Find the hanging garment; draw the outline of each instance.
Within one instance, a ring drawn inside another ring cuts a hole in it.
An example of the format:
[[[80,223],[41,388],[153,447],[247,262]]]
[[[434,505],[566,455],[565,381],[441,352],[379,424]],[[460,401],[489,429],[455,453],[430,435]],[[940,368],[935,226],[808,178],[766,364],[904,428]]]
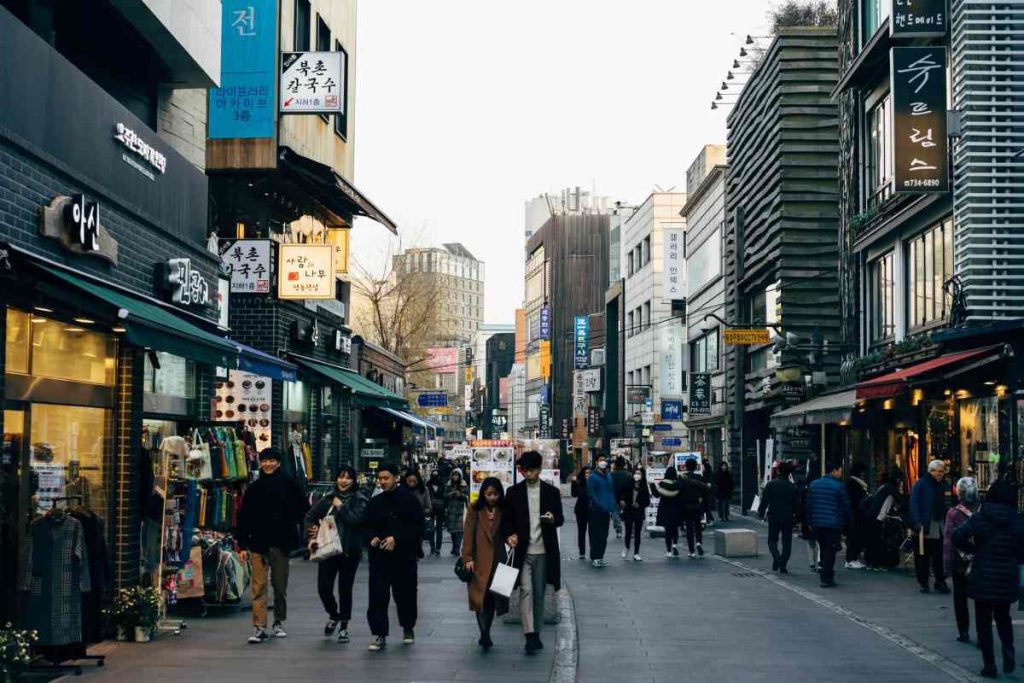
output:
[[[91,590],[89,565],[82,524],[75,518],[59,511],[35,519],[30,526],[27,541],[25,569],[21,589],[27,593],[26,628],[39,632],[38,644],[44,646],[56,646],[82,642],[82,594]]]
[[[104,520],[90,510],[79,507],[68,513],[82,524],[88,562],[91,591],[82,594],[82,634],[84,643],[95,643],[103,640],[102,629],[102,606],[104,597],[111,588],[113,574],[107,547],[103,532]]]

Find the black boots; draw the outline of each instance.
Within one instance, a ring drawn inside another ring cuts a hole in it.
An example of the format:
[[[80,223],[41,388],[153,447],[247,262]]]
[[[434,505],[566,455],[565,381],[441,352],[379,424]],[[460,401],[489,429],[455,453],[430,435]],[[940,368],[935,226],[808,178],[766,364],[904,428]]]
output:
[[[524,649],[527,653],[534,653],[544,648],[538,633],[534,632],[525,634],[525,639],[526,641]]]

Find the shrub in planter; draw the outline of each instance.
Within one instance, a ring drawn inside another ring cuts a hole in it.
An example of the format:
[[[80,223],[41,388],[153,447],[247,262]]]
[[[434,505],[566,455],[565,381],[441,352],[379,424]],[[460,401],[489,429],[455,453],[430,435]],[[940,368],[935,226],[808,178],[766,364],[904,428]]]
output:
[[[31,646],[38,638],[38,634],[34,631],[14,628],[10,622],[0,629],[0,672],[5,680],[14,680],[29,664],[31,660]]]
[[[129,640],[148,640],[148,637],[140,638],[135,635],[137,630],[147,635],[156,625],[159,619],[161,598],[159,590],[153,588],[138,586],[119,590],[116,595],[110,613],[112,625]]]

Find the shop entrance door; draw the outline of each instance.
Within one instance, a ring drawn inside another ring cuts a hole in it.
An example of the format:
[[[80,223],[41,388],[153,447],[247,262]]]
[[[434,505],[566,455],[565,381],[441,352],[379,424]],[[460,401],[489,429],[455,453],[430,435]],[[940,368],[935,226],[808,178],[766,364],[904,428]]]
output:
[[[25,441],[27,414],[21,410],[5,410],[4,415],[2,440],[0,444],[0,624],[18,622],[18,582],[24,537],[30,520],[29,491],[26,480],[27,445]]]

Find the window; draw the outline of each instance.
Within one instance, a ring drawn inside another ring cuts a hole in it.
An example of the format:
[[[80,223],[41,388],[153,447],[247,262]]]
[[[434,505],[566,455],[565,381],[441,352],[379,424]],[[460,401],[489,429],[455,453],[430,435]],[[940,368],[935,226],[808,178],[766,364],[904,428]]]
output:
[[[111,411],[99,408],[41,404],[32,404],[31,409],[31,434],[32,452],[30,464],[33,473],[38,479],[38,487],[33,496],[34,509],[38,514],[54,506],[55,498],[80,495],[82,505],[101,514],[108,512],[108,494],[110,478],[106,455],[110,446],[110,433]]]
[[[627,328],[627,336],[632,337],[634,333],[634,314],[632,311],[628,313],[627,320],[628,327]]]
[[[944,290],[944,284],[953,275],[953,222],[951,217],[910,241],[908,251],[907,284],[909,311],[909,327],[914,328],[945,319],[950,309],[951,298]]]
[[[296,52],[309,51],[310,47],[311,25],[311,11],[310,0],[296,0],[295,5],[295,29],[293,45]]]
[[[187,398],[195,398],[195,365],[193,361],[165,352],[155,352],[160,367],[156,368],[153,364],[150,354],[145,354],[144,367],[144,392]]]
[[[642,264],[645,265],[650,262],[651,256],[651,240],[650,235],[644,238],[642,245]]]
[[[888,339],[895,335],[895,289],[894,270],[895,258],[893,252],[889,252],[870,265],[871,328],[870,332],[872,341]]]
[[[863,0],[862,9],[863,32],[862,41],[864,43],[868,42],[884,21],[885,19],[889,17],[892,0]]]
[[[690,368],[692,372],[703,373],[715,371],[719,366],[719,329],[715,328],[694,341],[690,343]]]
[[[716,229],[705,242],[695,249],[693,253],[689,255],[686,261],[688,280],[688,292],[690,297],[713,279],[721,274],[721,232]]]
[[[633,371],[629,371],[627,374],[627,385],[633,385],[634,379],[634,375]]]
[[[633,251],[631,250],[627,256],[627,274],[631,277],[634,273],[634,264]]]
[[[646,322],[646,328],[650,328],[652,323],[651,314],[651,302],[649,301],[643,304],[643,316]]]
[[[342,81],[339,85],[339,94],[341,97],[341,111],[334,116],[335,122],[335,132],[343,138],[347,140],[347,112],[348,80],[348,71],[349,61],[347,52],[339,41],[335,41],[335,50],[341,54],[341,75]]]
[[[892,116],[890,95],[886,95],[881,102],[869,111],[867,118],[868,125],[867,138],[867,166],[866,171],[868,206],[876,206],[892,195],[893,163],[891,145]]]
[[[643,368],[643,375],[644,379],[643,383],[646,385],[650,385],[652,380],[651,381],[652,375],[652,365],[648,365]]]
[[[331,31],[322,17],[318,13],[317,20],[316,47],[317,51],[321,51],[326,52],[331,50]]]
[[[30,314],[12,308],[7,310],[7,328],[5,346],[7,353],[7,372],[32,375],[38,377],[109,386],[114,383],[115,342],[113,337],[84,329],[80,326],[66,323],[43,317],[36,313]]]

